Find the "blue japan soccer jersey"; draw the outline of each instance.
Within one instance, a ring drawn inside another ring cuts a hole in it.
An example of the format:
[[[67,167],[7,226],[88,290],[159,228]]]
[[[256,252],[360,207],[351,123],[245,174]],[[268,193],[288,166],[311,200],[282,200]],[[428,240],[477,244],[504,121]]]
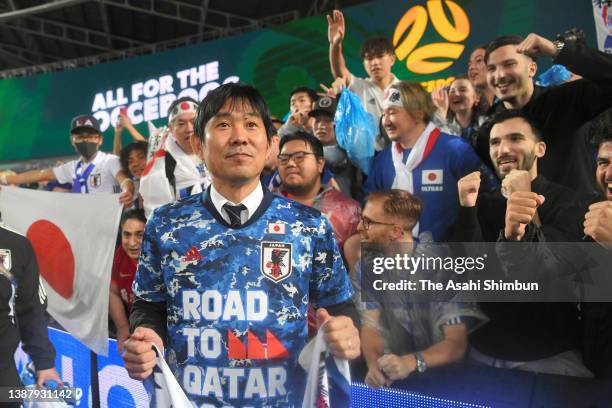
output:
[[[216,211],[206,192],[160,208],[154,212],[147,224],[134,287],[135,295],[149,302],[166,302],[168,331],[168,362],[190,400],[198,406],[301,406],[305,384],[305,373],[298,363],[298,356],[307,341],[307,306],[311,301],[316,308],[335,305],[351,299],[352,288],[329,223],[319,211],[267,192],[258,210],[244,226],[235,229],[228,227]]]

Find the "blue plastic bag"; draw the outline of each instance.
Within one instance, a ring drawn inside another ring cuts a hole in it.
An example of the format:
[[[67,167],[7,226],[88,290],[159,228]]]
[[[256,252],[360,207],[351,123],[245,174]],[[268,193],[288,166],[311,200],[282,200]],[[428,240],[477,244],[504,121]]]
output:
[[[338,103],[334,118],[336,138],[338,145],[345,150],[351,162],[361,170],[365,175],[369,175],[375,153],[375,142],[378,131],[378,125],[374,116],[365,110],[359,97],[347,89],[343,87]]]
[[[562,84],[570,80],[571,74],[563,65],[555,64],[550,68],[546,71],[541,74],[538,78],[537,84],[544,87],[554,86]]]

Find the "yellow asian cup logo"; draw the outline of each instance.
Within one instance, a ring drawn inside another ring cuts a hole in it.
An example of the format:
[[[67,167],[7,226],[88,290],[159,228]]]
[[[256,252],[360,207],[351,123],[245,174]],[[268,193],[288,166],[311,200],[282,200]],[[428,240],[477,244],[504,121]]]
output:
[[[414,6],[407,11],[398,22],[393,35],[393,43],[398,60],[402,61],[405,59],[408,70],[417,74],[430,74],[439,72],[451,66],[461,55],[465,47],[460,43],[466,39],[470,32],[470,23],[466,12],[455,2],[448,0],[432,0],[426,2],[426,8],[421,5]],[[422,45],[417,48],[426,30],[429,20],[438,34],[448,42],[439,42]],[[449,20],[444,9],[443,2],[451,14],[453,23]],[[449,59],[440,61],[434,61],[430,59]]]

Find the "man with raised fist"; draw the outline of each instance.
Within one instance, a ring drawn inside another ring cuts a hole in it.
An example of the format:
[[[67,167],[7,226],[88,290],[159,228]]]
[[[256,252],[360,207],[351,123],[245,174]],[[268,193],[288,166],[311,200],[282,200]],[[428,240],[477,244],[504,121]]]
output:
[[[476,171],[459,180],[458,190],[461,209],[452,234],[452,241],[471,242],[519,241],[530,242],[541,240],[557,242],[579,241],[582,237],[581,222],[585,209],[579,196],[566,187],[550,182],[538,172],[538,162],[546,152],[546,145],[532,119],[520,110],[509,110],[499,113],[492,121],[489,140],[489,157],[502,183],[501,193],[480,193],[480,174]],[[472,347],[470,358],[480,363],[501,367],[565,375],[586,376],[593,375],[585,367],[578,351],[580,327],[575,303],[480,303],[482,310],[491,320],[469,336]],[[533,274],[533,269],[516,267],[519,263],[533,259],[533,245],[526,244],[520,248],[522,255],[512,257],[500,256],[506,274]]]

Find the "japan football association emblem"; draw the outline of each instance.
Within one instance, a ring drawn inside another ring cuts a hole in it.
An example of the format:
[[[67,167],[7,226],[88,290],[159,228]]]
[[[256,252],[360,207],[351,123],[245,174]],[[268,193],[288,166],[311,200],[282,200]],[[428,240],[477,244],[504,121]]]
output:
[[[0,267],[4,270],[2,271],[10,272],[12,266],[11,251],[8,249],[0,249]]]
[[[291,275],[292,266],[292,247],[290,243],[274,242],[261,242],[261,270],[263,275],[274,282],[279,282]]]

